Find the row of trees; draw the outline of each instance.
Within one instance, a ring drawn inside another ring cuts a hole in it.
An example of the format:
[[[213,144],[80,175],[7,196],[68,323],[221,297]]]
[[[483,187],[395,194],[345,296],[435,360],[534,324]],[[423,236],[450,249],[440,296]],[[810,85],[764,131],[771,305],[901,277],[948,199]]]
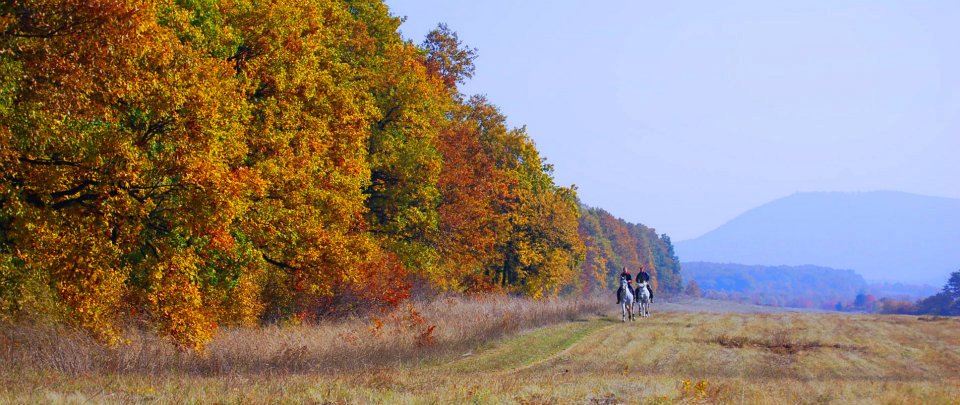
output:
[[[581,215],[579,229],[580,236],[586,247],[586,257],[581,275],[582,285],[589,289],[600,290],[614,289],[618,287],[618,276],[624,266],[634,274],[642,267],[653,276],[651,282],[655,289],[670,293],[681,292],[680,263],[674,252],[670,238],[665,234],[657,235],[656,231],[641,224],[628,223],[599,208],[581,207]]]
[[[412,284],[447,291],[504,291],[537,297],[606,286],[621,265],[653,271],[662,288],[679,288],[678,266],[668,239],[640,225],[626,224],[597,209],[581,213],[574,188],[558,186],[524,128],[509,128],[501,111],[482,97],[464,97],[457,87],[473,75],[475,53],[442,24],[417,46],[397,34],[400,22],[380,0],[15,0],[0,4],[0,312],[5,316],[46,314],[78,323],[106,342],[117,341],[123,319],[140,318],[187,347],[201,348],[219,326],[317,318],[356,307],[393,306],[408,297]]]
[[[502,113],[482,97],[464,98],[456,87],[472,75],[476,51],[461,44],[455,33],[441,25],[418,47],[398,35],[399,22],[380,0],[16,0],[0,4],[0,305],[3,314],[42,313],[73,320],[106,341],[116,341],[121,320],[136,315],[188,347],[202,347],[219,325],[251,325],[263,321],[319,317],[357,305],[394,305],[405,298],[414,282],[451,291],[503,290],[538,297],[553,295],[573,284],[585,250],[577,232],[578,205],[574,189],[557,186],[524,128],[508,128]]]

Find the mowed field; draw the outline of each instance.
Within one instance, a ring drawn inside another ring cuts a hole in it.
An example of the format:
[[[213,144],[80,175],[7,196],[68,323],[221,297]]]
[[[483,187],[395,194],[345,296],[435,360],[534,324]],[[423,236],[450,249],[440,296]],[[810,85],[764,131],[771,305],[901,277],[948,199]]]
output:
[[[699,300],[692,303],[654,305],[653,316],[622,324],[618,308],[530,330],[458,352],[414,362],[384,364],[351,371],[327,371],[231,373],[174,373],[151,375],[128,373],[73,375],[50,372],[6,373],[3,378],[0,401],[25,403],[46,402],[79,403],[491,403],[547,404],[551,403],[650,404],[684,403],[915,404],[955,404],[960,402],[960,319],[791,312],[762,312],[770,309]]]

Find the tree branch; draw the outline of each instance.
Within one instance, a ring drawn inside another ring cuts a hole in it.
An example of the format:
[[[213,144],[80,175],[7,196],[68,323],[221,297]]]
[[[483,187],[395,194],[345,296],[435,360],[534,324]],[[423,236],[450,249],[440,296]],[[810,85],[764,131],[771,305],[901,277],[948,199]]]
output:
[[[96,199],[100,196],[97,194],[81,194],[80,196],[70,199],[60,201],[51,205],[51,209],[57,210],[65,208],[72,206],[81,204],[87,201],[91,201]]]
[[[387,124],[393,120],[393,115],[399,110],[400,106],[392,106],[380,121],[376,124],[377,128],[381,131],[385,129]]]
[[[47,159],[34,159],[23,157],[18,158],[21,162],[45,166],[60,166],[83,167],[81,164],[60,159],[55,158]]]
[[[298,269],[286,263],[276,260],[269,258],[266,254],[262,254],[263,259],[268,263],[281,268],[297,271]]]
[[[70,189],[58,192],[54,192],[49,195],[54,198],[58,198],[70,195],[75,194],[81,191],[85,188],[91,185],[99,184],[98,182],[89,180],[84,180],[78,185]]]
[[[144,147],[154,135],[162,134],[166,131],[168,126],[175,122],[173,118],[168,118],[157,122],[153,123],[149,125],[143,135],[136,142],[137,146]]]

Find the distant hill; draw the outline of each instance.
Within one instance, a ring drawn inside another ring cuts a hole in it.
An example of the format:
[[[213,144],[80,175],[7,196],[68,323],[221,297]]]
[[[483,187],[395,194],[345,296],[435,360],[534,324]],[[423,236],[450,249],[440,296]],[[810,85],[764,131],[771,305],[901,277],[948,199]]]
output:
[[[821,192],[795,194],[752,209],[714,230],[696,239],[676,243],[676,252],[683,262],[701,261],[738,263],[760,265],[814,265],[855,270],[869,280],[888,281],[942,285],[951,271],[960,270],[960,200],[895,192],[871,192],[855,193]]]

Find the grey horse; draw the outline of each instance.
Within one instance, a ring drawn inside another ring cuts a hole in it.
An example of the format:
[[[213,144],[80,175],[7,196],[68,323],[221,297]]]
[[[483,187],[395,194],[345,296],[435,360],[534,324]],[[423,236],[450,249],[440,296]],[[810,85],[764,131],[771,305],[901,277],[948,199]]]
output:
[[[649,292],[647,288],[647,282],[637,282],[636,296],[637,294],[636,301],[639,308],[638,315],[642,317],[649,317],[649,306],[651,301],[651,297]]]
[[[621,299],[622,313],[622,322],[625,322],[629,313],[630,322],[634,320],[633,306],[634,302],[634,296],[633,292],[628,283],[625,279],[621,279],[621,287],[622,295]]]

